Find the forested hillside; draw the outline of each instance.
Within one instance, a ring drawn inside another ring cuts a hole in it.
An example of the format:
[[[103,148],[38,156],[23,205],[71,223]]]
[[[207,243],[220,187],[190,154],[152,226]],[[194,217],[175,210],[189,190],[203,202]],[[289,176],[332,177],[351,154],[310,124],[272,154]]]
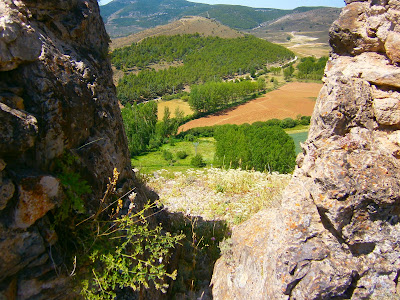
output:
[[[294,58],[293,52],[281,46],[250,36],[240,38],[226,39],[215,37],[204,37],[197,34],[193,35],[161,36],[146,39],[140,43],[127,47],[115,50],[111,55],[114,66],[118,69],[127,70],[132,68],[141,71],[136,74],[132,73],[123,77],[118,83],[118,97],[122,103],[142,101],[151,99],[183,89],[185,85],[189,85],[211,81],[217,81],[240,73],[253,72],[264,67],[268,63],[282,63]],[[175,62],[183,62],[182,66],[159,70],[145,68],[151,64],[162,62]]]

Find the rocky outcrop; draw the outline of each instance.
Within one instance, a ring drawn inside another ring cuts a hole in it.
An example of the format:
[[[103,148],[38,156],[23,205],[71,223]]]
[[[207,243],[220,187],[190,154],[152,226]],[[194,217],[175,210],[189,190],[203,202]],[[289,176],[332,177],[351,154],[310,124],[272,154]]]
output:
[[[120,112],[116,99],[108,53],[109,40],[100,17],[98,3],[94,0],[1,0],[0,5],[0,299],[60,299],[73,297],[73,290],[68,287],[69,277],[65,275],[73,270],[73,265],[62,265],[62,256],[67,249],[61,249],[57,241],[57,233],[52,225],[53,213],[67,197],[57,169],[57,163],[70,156],[75,157],[70,169],[90,186],[92,193],[86,197],[86,210],[97,206],[115,167],[121,173],[118,188],[122,190],[127,187],[133,188],[134,177],[130,166],[129,155]]]
[[[400,2],[391,0],[348,1],[339,18],[332,26],[330,36],[333,51],[327,65],[324,83],[315,107],[308,139],[303,146],[304,152],[298,158],[298,165],[292,181],[283,195],[281,205],[258,214],[233,232],[231,251],[216,262],[213,278],[213,295],[216,299],[392,299],[400,293],[399,277],[400,273],[400,118],[399,69]]]

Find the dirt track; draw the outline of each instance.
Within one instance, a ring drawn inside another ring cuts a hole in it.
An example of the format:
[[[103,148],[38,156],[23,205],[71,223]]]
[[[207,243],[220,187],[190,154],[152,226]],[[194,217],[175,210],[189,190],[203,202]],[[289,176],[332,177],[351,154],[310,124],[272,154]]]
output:
[[[188,122],[179,128],[179,131],[197,127],[218,125],[227,124],[235,124],[252,123],[258,121],[264,121],[275,118],[282,119],[289,117],[294,118],[298,115],[309,116],[312,114],[314,107],[316,98],[323,84],[313,83],[304,83],[294,82],[286,85],[261,97],[232,109],[220,112],[216,115],[213,115]]]

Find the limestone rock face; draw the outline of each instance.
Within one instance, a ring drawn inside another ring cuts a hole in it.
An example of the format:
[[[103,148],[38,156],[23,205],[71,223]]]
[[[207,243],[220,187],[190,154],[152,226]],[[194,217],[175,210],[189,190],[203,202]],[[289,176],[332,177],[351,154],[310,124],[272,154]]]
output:
[[[333,51],[325,71],[324,84],[317,101],[313,115],[309,136],[298,159],[298,165],[292,181],[284,193],[280,205],[260,213],[234,230],[232,237],[232,250],[216,262],[213,277],[213,295],[215,299],[379,299],[390,299],[400,292],[399,280],[400,270],[400,141],[399,86],[400,78],[398,38],[400,30],[400,1],[368,1],[348,1],[339,18],[333,25],[330,34]]]
[[[61,255],[65,250],[57,246],[57,234],[51,227],[52,214],[66,198],[66,193],[56,169],[56,163],[67,153],[75,156],[74,171],[91,186],[92,193],[87,200],[87,208],[96,207],[115,168],[121,173],[118,188],[133,187],[134,174],[131,169],[125,134],[112,80],[112,73],[108,55],[109,39],[100,16],[98,4],[96,0],[1,0],[0,5],[0,299],[55,299],[73,298],[66,271],[60,272]]]

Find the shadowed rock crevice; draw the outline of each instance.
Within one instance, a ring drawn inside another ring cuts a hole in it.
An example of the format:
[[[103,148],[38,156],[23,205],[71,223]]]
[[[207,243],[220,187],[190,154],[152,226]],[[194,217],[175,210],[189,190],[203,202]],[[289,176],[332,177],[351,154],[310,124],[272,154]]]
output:
[[[347,289],[345,290],[343,294],[336,296],[335,296],[330,299],[352,299],[354,292],[357,287],[357,284],[360,278],[359,274],[356,272],[354,272],[351,276],[351,280],[349,285]]]

